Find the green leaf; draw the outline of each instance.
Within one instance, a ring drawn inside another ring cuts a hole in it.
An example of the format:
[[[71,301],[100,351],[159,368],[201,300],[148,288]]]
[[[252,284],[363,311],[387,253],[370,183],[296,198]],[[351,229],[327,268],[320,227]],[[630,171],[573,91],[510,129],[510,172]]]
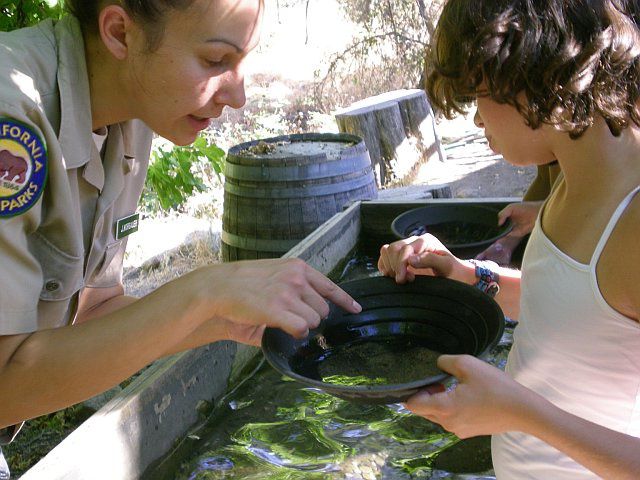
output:
[[[160,205],[161,209],[166,211],[183,207],[190,197],[196,192],[205,192],[207,188],[204,176],[212,168],[217,177],[223,171],[225,152],[214,144],[205,136],[199,136],[189,147],[174,147],[170,150],[164,150],[161,146],[153,151],[142,197],[142,201],[145,207],[153,209]]]
[[[20,1],[3,2],[0,6],[0,30],[4,31],[8,31],[28,26],[33,25],[48,18],[59,19],[64,14],[62,2],[49,0],[22,0]]]

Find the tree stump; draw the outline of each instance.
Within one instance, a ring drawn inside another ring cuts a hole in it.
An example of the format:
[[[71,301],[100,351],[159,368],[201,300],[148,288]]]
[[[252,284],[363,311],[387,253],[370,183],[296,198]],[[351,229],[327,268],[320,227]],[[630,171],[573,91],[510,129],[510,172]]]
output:
[[[424,91],[417,89],[410,90],[397,90],[366,98],[336,112],[335,117],[340,132],[354,134],[362,137],[369,153],[379,187],[411,179],[419,165],[433,159],[444,161],[445,154],[436,130],[433,112]]]

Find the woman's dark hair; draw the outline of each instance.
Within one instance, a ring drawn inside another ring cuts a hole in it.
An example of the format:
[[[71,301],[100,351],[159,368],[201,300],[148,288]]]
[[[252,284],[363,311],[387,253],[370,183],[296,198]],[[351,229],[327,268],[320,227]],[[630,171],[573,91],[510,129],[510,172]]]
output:
[[[166,17],[166,13],[171,10],[184,10],[193,4],[195,0],[121,0],[120,4],[134,19],[142,25],[146,36],[149,51],[156,50],[163,36]],[[98,31],[98,16],[101,7],[114,2],[95,0],[65,0],[64,4],[67,11],[75,16],[79,21],[84,31],[94,33]]]
[[[640,126],[639,98],[640,94],[640,0],[449,0],[443,9],[425,65],[429,72],[426,89],[432,102],[450,118],[457,112],[464,113],[467,102],[479,95],[487,95],[497,102],[513,105],[533,129],[545,124],[558,126],[577,139],[592,123],[598,114],[605,119],[612,133],[616,136],[632,122]],[[526,98],[525,104],[516,98],[523,92]]]

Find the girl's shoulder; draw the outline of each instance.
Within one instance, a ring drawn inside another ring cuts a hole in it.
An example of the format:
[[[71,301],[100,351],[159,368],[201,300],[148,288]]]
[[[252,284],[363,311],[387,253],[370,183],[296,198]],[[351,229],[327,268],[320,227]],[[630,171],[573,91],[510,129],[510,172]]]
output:
[[[598,280],[607,301],[617,310],[627,316],[640,321],[640,245],[638,232],[640,232],[640,191],[638,191],[627,206],[616,224],[606,245],[603,250],[598,267]]]
[[[633,196],[629,199],[629,203],[625,206],[616,225],[614,232],[618,238],[624,245],[633,246],[629,253],[636,253],[640,256],[640,246],[637,242],[639,237],[638,234],[640,231],[640,185],[632,194]]]

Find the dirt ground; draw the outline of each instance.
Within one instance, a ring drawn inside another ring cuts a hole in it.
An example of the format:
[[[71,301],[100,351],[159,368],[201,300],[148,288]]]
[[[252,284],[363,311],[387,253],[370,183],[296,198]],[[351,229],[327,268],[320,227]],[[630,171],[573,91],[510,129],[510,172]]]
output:
[[[432,161],[421,166],[411,184],[403,187],[380,191],[380,197],[385,198],[420,198],[425,190],[439,186],[448,186],[454,198],[521,198],[535,177],[536,171],[535,167],[517,167],[509,164],[500,156],[491,151],[481,129],[474,126],[470,116],[449,120],[443,119],[438,122],[436,127],[443,143],[446,156],[445,162]]]
[[[432,177],[427,176],[428,181],[436,183],[441,180],[451,186],[454,197],[521,197],[535,177],[536,171],[535,167],[518,167],[510,165],[500,156],[491,151],[482,130],[476,127],[473,123],[471,113],[465,117],[459,117],[453,120],[440,120],[436,127],[443,141],[447,155],[446,161],[442,164],[440,169],[432,169]],[[416,181],[422,181],[420,175]]]

